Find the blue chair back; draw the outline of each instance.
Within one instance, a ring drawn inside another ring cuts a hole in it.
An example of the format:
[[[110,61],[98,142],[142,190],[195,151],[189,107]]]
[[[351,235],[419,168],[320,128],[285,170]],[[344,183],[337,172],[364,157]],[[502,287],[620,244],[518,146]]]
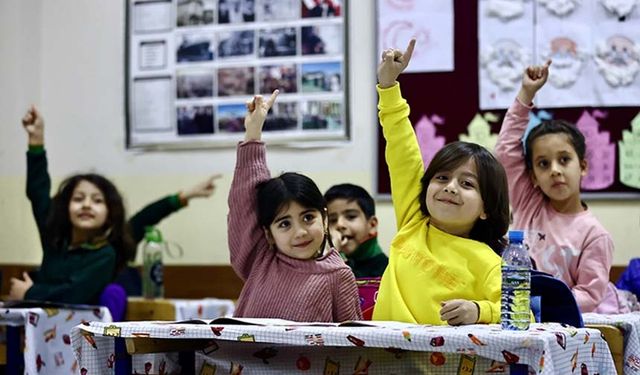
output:
[[[531,277],[531,292],[532,300],[536,297],[540,297],[540,316],[541,322],[553,322],[564,323],[579,328],[584,327],[581,313],[574,296],[570,289],[563,281],[543,272],[532,270]]]

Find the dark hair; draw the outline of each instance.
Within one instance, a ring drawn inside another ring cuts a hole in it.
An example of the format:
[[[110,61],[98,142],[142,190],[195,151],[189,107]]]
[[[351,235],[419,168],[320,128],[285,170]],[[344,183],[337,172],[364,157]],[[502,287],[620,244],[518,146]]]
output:
[[[86,181],[96,186],[103,193],[108,213],[102,230],[107,234],[107,240],[116,251],[116,272],[123,268],[128,260],[132,260],[135,254],[136,247],[131,235],[130,230],[125,218],[125,210],[122,197],[115,186],[103,176],[95,174],[79,174],[67,178],[60,185],[57,192],[52,200],[52,204],[46,224],[45,230],[47,242],[56,249],[60,249],[69,244],[72,226],[69,214],[69,205],[75,188],[82,181]]]
[[[438,172],[451,170],[455,169],[470,159],[474,160],[478,176],[479,191],[484,204],[484,208],[487,218],[483,220],[478,219],[471,230],[469,238],[485,243],[500,255],[506,242],[504,236],[509,228],[509,205],[507,177],[503,167],[487,149],[477,144],[466,142],[453,142],[438,151],[430,163],[421,180],[422,189],[419,198],[421,210],[425,216],[429,216],[426,200],[426,194],[429,183]]]
[[[350,202],[355,201],[363,212],[366,218],[368,219],[375,215],[375,202],[371,195],[363,188],[357,185],[346,183],[332,186],[325,192],[324,197],[327,203],[328,204],[337,199],[344,199]]]
[[[280,211],[285,208],[293,201],[306,208],[314,209],[319,211],[324,219],[326,219],[326,202],[321,192],[313,180],[308,177],[298,173],[292,172],[286,172],[277,177],[265,181],[259,184],[257,190],[258,222],[260,226],[267,228],[271,225]],[[325,232],[325,240],[328,240],[330,245],[334,247],[329,236]]]
[[[531,129],[525,141],[525,162],[528,170],[533,170],[532,150],[533,144],[536,139],[547,134],[554,134],[558,133],[567,135],[580,161],[585,160],[586,148],[584,135],[581,132],[574,124],[564,120],[545,120],[540,124]]]
[[[326,215],[326,202],[322,194],[313,180],[306,176],[293,172],[287,172],[279,176],[265,181],[258,185],[257,199],[258,209],[258,221],[261,226],[268,228],[275,219],[277,214],[291,202],[294,201],[307,208],[316,209],[322,213],[323,219]]]

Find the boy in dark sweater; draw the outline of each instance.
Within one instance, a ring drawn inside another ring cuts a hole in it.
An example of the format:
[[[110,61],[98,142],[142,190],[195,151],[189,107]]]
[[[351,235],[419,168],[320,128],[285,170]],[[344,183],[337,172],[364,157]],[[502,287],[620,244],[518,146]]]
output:
[[[332,232],[339,232],[341,236],[335,245],[346,258],[356,278],[381,277],[388,264],[388,258],[378,244],[377,235],[378,220],[375,214],[375,204],[373,199],[367,191],[359,186],[351,184],[339,184],[331,187],[324,195],[328,205],[329,225]]]

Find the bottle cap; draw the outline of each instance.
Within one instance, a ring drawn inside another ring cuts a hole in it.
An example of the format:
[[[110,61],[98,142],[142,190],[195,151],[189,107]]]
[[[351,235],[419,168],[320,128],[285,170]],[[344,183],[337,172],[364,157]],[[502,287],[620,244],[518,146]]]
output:
[[[510,243],[522,243],[524,239],[524,231],[520,230],[510,230],[508,233],[508,238]]]
[[[159,243],[163,241],[161,233],[158,229],[152,226],[147,226],[145,229],[145,240],[148,242],[155,242]]]

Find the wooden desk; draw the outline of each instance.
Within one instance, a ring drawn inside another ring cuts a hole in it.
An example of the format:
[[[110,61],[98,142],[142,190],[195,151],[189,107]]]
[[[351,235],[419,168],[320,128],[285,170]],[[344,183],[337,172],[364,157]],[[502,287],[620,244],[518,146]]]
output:
[[[176,311],[175,306],[169,299],[147,299],[139,297],[129,297],[127,301],[127,308],[125,316],[125,320],[130,321],[148,321],[161,320],[176,321]]]
[[[213,319],[218,317],[229,316],[233,314],[235,306],[234,301],[226,299],[207,298],[199,299],[147,299],[139,297],[129,297],[125,320],[130,321],[153,321],[158,320],[175,321],[195,319]]]

